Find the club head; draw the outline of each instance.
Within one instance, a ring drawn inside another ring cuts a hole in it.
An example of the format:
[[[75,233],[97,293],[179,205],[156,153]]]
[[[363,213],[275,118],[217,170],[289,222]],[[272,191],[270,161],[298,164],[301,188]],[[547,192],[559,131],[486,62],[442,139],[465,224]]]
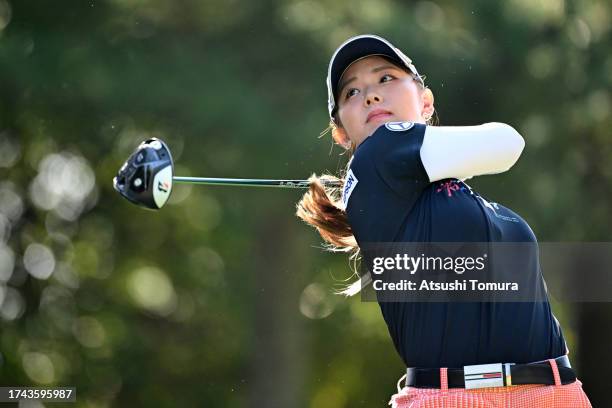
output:
[[[141,143],[119,170],[117,175],[113,180],[113,185],[116,191],[131,202],[149,209],[158,210],[166,203],[171,193],[173,177],[173,162],[169,148],[162,140],[155,138],[150,138]]]

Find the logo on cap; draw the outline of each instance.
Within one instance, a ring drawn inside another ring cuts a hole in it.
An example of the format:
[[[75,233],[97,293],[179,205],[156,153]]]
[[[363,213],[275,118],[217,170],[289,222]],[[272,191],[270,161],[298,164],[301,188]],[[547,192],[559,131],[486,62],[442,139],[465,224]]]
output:
[[[385,126],[388,130],[393,131],[406,131],[410,129],[414,126],[414,123],[409,121],[405,121],[403,122],[389,122],[385,124]]]

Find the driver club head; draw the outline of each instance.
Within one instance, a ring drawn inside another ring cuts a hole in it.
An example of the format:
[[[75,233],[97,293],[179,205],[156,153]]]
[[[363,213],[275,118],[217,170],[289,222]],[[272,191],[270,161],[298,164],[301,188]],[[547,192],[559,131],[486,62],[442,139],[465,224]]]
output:
[[[113,185],[116,191],[131,202],[149,209],[157,210],[163,207],[167,201],[171,193],[173,177],[173,162],[169,148],[161,139],[151,138],[142,142],[118,171],[117,175],[113,180]]]

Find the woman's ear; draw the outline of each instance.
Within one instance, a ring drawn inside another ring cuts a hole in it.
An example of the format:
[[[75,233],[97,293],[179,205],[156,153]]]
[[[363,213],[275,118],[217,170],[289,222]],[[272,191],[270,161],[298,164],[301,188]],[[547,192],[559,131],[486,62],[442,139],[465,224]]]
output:
[[[431,118],[433,114],[435,109],[434,104],[434,96],[432,92],[429,88],[425,88],[421,93],[422,105],[422,109],[421,116],[427,121]]]
[[[345,131],[341,126],[342,125],[335,125],[332,129],[332,137],[335,142],[347,150],[351,148],[351,142],[347,135]]]

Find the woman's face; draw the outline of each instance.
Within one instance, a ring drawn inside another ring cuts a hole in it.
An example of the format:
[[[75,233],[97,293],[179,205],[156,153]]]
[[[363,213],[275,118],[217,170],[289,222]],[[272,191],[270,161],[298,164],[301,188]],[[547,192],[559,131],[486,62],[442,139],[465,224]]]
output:
[[[357,146],[377,129],[381,124],[392,121],[408,121],[426,123],[424,116],[430,116],[433,112],[433,95],[429,89],[422,89],[409,73],[380,56],[369,56],[353,63],[345,72],[339,81],[338,98],[338,116],[340,120],[339,126],[349,140],[339,141],[344,144],[352,142]]]

